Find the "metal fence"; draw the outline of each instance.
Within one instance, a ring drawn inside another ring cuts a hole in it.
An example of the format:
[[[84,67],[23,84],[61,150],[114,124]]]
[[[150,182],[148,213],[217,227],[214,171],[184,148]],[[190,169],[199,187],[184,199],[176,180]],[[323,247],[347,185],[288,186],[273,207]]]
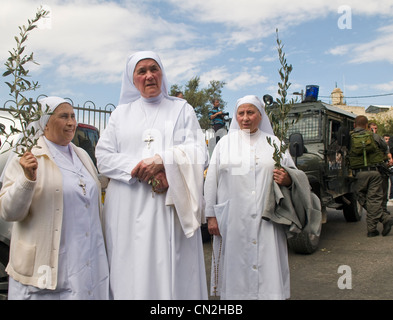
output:
[[[103,107],[97,107],[93,101],[86,101],[82,106],[78,105],[75,105],[73,101],[69,98],[63,98],[68,101],[74,108],[75,113],[78,123],[82,123],[92,125],[98,129],[100,133],[104,130],[107,124],[110,115],[116,106],[112,104],[108,104]],[[4,103],[2,109],[0,106],[0,110],[10,110],[11,106],[15,107],[15,101],[9,100]],[[42,95],[37,98],[37,100],[46,96]]]
[[[93,101],[86,101],[83,106],[75,105],[71,99],[65,97],[65,100],[68,100],[74,107],[75,112],[76,116],[78,122],[92,125],[98,128],[100,134],[104,128],[105,129],[107,123],[110,115],[116,106],[112,104],[107,104],[102,108],[95,105]]]

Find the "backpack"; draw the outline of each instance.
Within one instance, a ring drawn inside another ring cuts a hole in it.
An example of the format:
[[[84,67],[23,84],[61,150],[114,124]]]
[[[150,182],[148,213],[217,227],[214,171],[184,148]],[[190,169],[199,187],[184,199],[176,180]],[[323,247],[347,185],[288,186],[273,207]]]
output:
[[[371,166],[383,163],[385,159],[384,153],[378,146],[373,136],[372,132],[366,130],[358,132],[354,132],[354,131],[350,133],[351,139],[351,147],[349,153],[349,163],[351,169],[358,169],[358,168]]]

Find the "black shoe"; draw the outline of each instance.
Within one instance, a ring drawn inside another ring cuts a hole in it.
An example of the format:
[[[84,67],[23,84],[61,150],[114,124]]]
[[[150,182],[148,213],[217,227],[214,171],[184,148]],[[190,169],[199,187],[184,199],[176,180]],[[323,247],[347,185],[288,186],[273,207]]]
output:
[[[377,230],[372,231],[367,233],[367,237],[375,237],[379,235],[379,231]]]
[[[383,227],[382,236],[387,236],[390,232],[393,225],[393,219],[388,220],[385,224],[384,222]]]

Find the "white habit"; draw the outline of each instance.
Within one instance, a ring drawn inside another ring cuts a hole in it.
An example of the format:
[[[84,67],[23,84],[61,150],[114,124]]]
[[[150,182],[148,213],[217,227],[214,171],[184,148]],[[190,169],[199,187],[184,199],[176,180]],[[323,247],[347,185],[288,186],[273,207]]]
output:
[[[10,277],[9,290],[9,299],[16,300],[33,300],[37,299],[44,300],[107,300],[109,295],[109,273],[107,259],[99,214],[99,204],[97,200],[101,191],[97,187],[96,183],[71,146],[59,146],[44,138],[52,157],[62,174],[63,180],[63,216],[59,255],[57,286],[55,290],[42,289],[32,286],[24,285]]]
[[[206,217],[216,217],[221,236],[214,236],[211,281],[211,294],[221,295],[221,299],[287,299],[290,295],[290,284],[286,236],[282,226],[262,219],[266,192],[273,179],[274,162],[272,158],[273,148],[266,140],[267,135],[278,142],[277,137],[258,130],[255,134],[250,135],[240,130],[231,130],[229,134],[221,139],[214,150],[207,174],[205,185]],[[287,152],[282,162],[283,165],[295,166],[290,156]]]
[[[110,178],[104,205],[104,224],[110,268],[110,289],[114,299],[207,299],[207,291],[202,242],[199,224],[191,231],[185,232],[185,226],[180,222],[179,216],[190,214],[176,211],[171,194],[175,199],[171,186],[177,185],[171,172],[177,172],[171,164],[176,158],[173,152],[178,147],[192,159],[198,158],[199,164],[195,167],[200,176],[197,180],[203,181],[203,171],[206,154],[206,148],[194,110],[185,100],[168,98],[162,94],[152,99],[140,98],[132,103],[119,105],[112,113],[107,127],[101,136],[96,149],[96,154],[99,171]],[[131,178],[131,170],[142,160],[159,154],[163,159],[170,188],[165,194],[153,194],[151,186],[146,183]],[[183,181],[185,185],[194,186],[195,181]],[[184,189],[179,191],[186,196],[194,193],[186,193]],[[201,182],[199,192],[202,196],[203,187]]]

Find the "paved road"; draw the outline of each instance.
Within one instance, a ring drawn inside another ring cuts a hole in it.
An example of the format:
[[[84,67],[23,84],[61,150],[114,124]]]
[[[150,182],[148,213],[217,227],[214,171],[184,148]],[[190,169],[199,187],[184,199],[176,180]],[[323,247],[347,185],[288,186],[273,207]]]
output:
[[[379,236],[370,239],[366,235],[365,211],[363,215],[361,221],[356,223],[347,223],[343,216],[342,211],[329,210],[327,223],[323,224],[319,248],[313,255],[301,255],[290,252],[289,259],[291,274],[291,300],[299,300],[320,299],[329,300],[357,300],[366,299],[370,300],[393,299],[393,231],[386,237]],[[339,289],[339,282],[342,287],[351,282],[343,282],[347,275],[352,275],[352,289]],[[349,266],[343,269],[339,270],[339,266]],[[390,210],[393,214],[393,207],[389,206]],[[380,232],[383,226],[380,225]]]
[[[386,237],[379,236],[370,239],[366,235],[365,211],[360,222],[352,223],[346,223],[341,210],[328,210],[328,222],[323,225],[319,247],[317,251],[310,255],[301,255],[289,251],[289,260],[291,276],[291,300],[393,300],[393,231]],[[205,243],[205,257],[208,280],[210,279],[210,259],[211,247],[209,243]],[[393,206],[388,207],[393,215]],[[383,226],[380,225],[380,232]]]

